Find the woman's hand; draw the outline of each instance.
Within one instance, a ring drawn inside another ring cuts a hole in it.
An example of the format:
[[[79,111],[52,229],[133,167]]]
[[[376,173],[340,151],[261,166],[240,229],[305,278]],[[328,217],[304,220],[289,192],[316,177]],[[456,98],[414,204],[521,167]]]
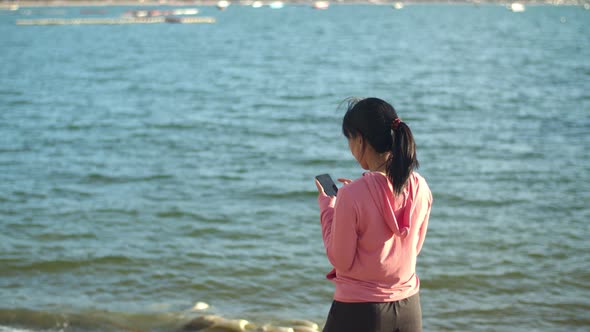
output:
[[[323,188],[320,183],[317,179],[315,179],[315,183],[317,188],[320,195],[327,196]]]
[[[315,183],[319,193],[324,196],[327,196],[322,186],[317,179],[315,179]],[[352,180],[345,178],[339,178],[336,180],[340,182],[344,185],[346,185],[352,182]]]
[[[352,182],[352,180],[345,178],[339,178],[336,180],[344,184],[345,185],[346,185]]]

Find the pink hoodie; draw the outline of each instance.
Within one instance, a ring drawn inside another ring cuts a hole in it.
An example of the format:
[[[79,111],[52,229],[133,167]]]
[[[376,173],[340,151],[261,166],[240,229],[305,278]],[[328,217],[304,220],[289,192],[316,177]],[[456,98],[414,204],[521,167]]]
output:
[[[341,302],[390,302],[407,298],[417,293],[419,289],[419,280],[415,272],[416,260],[424,241],[432,202],[431,192],[424,178],[415,172],[410,175],[404,194],[394,198],[392,187],[384,174],[376,172],[367,172],[360,178],[340,188],[336,198],[320,194],[318,198],[323,239],[328,258],[334,268],[326,277],[335,283],[334,299]]]

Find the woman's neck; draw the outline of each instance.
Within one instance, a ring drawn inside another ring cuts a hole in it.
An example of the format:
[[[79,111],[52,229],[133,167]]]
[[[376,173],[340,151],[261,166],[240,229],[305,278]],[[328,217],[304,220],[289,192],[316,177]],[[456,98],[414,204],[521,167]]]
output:
[[[376,153],[370,156],[367,160],[368,170],[372,172],[380,172],[385,174],[386,173],[386,169],[387,161],[389,157],[389,153],[378,154]]]

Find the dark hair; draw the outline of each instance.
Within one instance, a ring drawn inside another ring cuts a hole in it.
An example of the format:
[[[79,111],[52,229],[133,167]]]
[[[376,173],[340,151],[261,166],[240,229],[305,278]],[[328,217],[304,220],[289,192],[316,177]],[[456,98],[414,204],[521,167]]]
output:
[[[395,194],[401,194],[412,171],[418,167],[419,163],[417,159],[415,142],[410,128],[403,122],[393,125],[395,119],[399,118],[394,108],[389,103],[377,98],[368,98],[364,99],[349,99],[347,111],[343,119],[342,127],[343,135],[350,139],[362,135],[378,153],[390,152],[386,167],[386,173],[393,186]]]

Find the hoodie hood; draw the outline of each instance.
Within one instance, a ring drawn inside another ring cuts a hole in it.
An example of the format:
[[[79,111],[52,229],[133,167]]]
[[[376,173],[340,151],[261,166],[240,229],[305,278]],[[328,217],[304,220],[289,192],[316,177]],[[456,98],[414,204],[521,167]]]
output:
[[[413,173],[408,180],[408,184],[401,195],[394,197],[393,188],[389,180],[384,174],[375,172],[367,172],[363,174],[363,179],[367,185],[372,199],[376,205],[387,225],[395,235],[405,238],[409,233],[411,225],[411,219],[410,217],[412,202]]]

